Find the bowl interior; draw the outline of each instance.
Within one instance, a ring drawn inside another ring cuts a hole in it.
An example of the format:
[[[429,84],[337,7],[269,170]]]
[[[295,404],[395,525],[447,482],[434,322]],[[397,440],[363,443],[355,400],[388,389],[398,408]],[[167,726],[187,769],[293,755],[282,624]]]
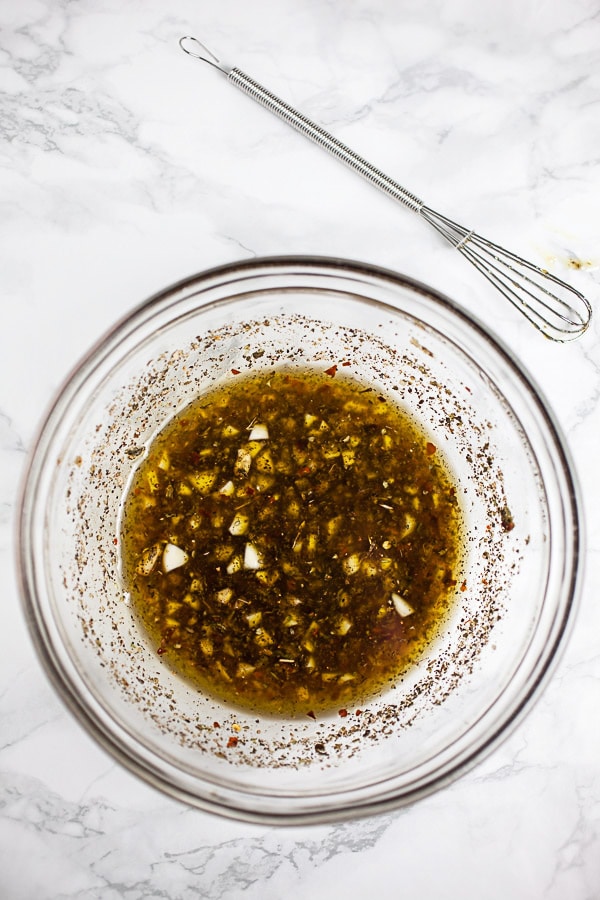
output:
[[[413,798],[456,773],[494,740],[519,714],[554,656],[570,611],[577,560],[577,517],[571,476],[560,442],[537,395],[521,371],[488,335],[445,300],[417,285],[379,273],[322,263],[235,267],[195,278],[155,298],[131,315],[96,347],[65,386],[41,433],[25,490],[22,547],[24,577],[34,631],[49,670],[79,715],[112,751],[158,785],[194,803],[248,818],[323,818]],[[123,497],[139,459],[133,458],[168,420],[201,393],[232,377],[232,369],[244,373],[279,367],[325,368],[345,362],[350,373],[396,401],[432,434],[457,481],[467,537],[464,563],[452,612],[423,658],[388,690],[359,710],[295,719],[259,716],[223,705],[186,684],[161,661],[138,628],[120,577],[118,534]]]

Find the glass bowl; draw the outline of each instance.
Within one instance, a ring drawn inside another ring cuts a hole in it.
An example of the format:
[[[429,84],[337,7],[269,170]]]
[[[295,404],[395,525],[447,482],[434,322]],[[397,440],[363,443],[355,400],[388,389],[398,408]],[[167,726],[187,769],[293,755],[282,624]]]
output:
[[[106,749],[138,775],[174,796],[202,808],[241,819],[277,823],[304,823],[342,819],[406,804],[444,785],[478,760],[522,717],[548,676],[571,619],[580,572],[581,530],[575,481],[565,444],[537,388],[519,365],[487,330],[443,295],[400,275],[347,261],[312,258],[274,258],[235,264],[203,273],[164,290],[133,311],[97,343],[64,384],[44,422],[31,455],[22,494],[18,553],[22,596],[34,641],[47,673],[77,718]],[[396,400],[433,435],[456,477],[467,533],[464,567],[451,613],[422,657],[395,684],[360,708],[298,718],[257,715],[219,703],[175,675],[140,631],[119,575],[119,519],[123,498],[138,462],[135,456],[170,418],[202,392],[231,377],[231,369],[244,373],[281,366],[326,368],[344,361],[350,373]]]

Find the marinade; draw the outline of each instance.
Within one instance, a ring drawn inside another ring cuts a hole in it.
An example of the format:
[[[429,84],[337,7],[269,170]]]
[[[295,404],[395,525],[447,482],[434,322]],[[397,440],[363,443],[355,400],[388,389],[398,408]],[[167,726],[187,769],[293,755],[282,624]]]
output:
[[[395,402],[371,387],[344,375],[334,366],[324,371],[277,371],[245,376],[233,373],[227,383],[196,399],[154,439],[140,463],[124,503],[121,536],[123,575],[136,614],[157,654],[197,687],[225,702],[264,713],[298,715],[364,702],[399,677],[433,638],[455,595],[463,548],[461,515],[453,479],[431,435],[423,433]]]

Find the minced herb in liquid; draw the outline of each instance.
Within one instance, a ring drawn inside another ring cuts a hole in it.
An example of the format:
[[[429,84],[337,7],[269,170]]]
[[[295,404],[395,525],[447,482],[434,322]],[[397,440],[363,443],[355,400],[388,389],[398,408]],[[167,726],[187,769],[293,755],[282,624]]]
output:
[[[332,368],[325,371],[279,371],[252,376],[232,375],[227,384],[195,400],[156,437],[137,471],[124,505],[122,525],[123,573],[136,612],[158,654],[201,689],[229,703],[263,712],[293,715],[349,705],[367,699],[398,677],[431,640],[453,597],[462,550],[460,511],[451,477],[430,437],[422,433],[394,402]]]

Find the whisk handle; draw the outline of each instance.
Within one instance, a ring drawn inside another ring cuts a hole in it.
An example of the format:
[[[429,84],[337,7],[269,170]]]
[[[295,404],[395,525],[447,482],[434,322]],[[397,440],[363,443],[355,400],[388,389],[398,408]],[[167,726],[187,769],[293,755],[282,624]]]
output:
[[[424,205],[421,200],[322,128],[258,83],[238,68],[233,68],[227,72],[228,80],[237,87],[300,132],[351,168],[375,186],[393,198],[416,212],[420,212]]]

